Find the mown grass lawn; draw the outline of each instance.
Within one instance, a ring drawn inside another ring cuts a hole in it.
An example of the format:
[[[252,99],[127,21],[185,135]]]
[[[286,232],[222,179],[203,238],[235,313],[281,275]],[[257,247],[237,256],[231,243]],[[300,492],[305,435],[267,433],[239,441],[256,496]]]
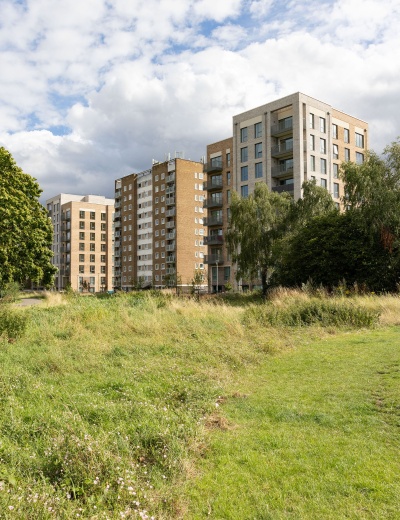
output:
[[[262,366],[248,372],[221,406],[221,412],[227,421],[222,428],[213,430],[199,466],[199,475],[185,489],[191,498],[187,518],[240,519],[368,519],[396,519],[400,514],[400,327],[366,332],[341,333],[337,336],[315,339],[267,360]]]

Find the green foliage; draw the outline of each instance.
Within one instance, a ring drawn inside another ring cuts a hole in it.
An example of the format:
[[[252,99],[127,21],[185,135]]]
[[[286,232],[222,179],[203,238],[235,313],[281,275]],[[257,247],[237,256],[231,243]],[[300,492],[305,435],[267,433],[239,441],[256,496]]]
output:
[[[357,283],[360,287],[365,286],[374,292],[394,291],[399,277],[396,257],[383,247],[379,233],[371,234],[360,221],[359,215],[354,211],[343,213],[333,212],[325,216],[313,218],[287,240],[286,247],[282,252],[279,268],[275,274],[274,281],[277,285],[294,286],[301,286],[311,278],[316,286],[322,285],[331,289],[340,284],[344,278],[349,286]]]
[[[299,301],[283,307],[274,306],[270,304],[264,305],[252,306],[245,311],[244,318],[245,323],[249,323],[256,322],[265,325],[278,327],[283,326],[298,327],[305,326],[318,325],[326,327],[335,327],[358,328],[375,326],[378,322],[380,314],[378,310],[373,310],[358,306],[348,301],[336,301],[316,299],[312,299],[308,301]]]
[[[27,325],[27,315],[21,311],[17,311],[13,309],[8,306],[0,305],[0,337],[4,337],[8,340],[14,340],[22,336],[26,329]]]
[[[233,261],[237,263],[237,276],[238,280],[242,278],[251,280],[257,279],[260,274],[264,295],[266,294],[269,274],[270,269],[274,266],[275,260],[273,253],[273,249],[276,242],[282,236],[291,203],[291,197],[287,194],[280,195],[272,191],[263,183],[257,183],[253,192],[248,198],[240,198],[237,194],[233,194],[230,208],[231,214],[230,227],[227,232],[226,237],[228,248],[232,256]]]
[[[37,282],[41,282],[46,286],[52,285],[55,269],[50,262],[52,255],[50,247],[52,242],[52,226],[45,209],[38,201],[41,191],[36,180],[22,171],[16,164],[10,153],[0,146],[0,286],[13,281],[23,283],[28,279]]]
[[[3,303],[12,303],[16,301],[20,292],[20,284],[16,282],[9,282],[1,285],[0,286],[0,304]]]

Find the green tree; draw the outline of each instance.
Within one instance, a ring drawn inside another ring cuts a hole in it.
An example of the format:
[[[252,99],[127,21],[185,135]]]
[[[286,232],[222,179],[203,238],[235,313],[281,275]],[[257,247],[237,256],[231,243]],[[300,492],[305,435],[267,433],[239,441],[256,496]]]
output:
[[[51,262],[52,253],[50,248],[52,241],[52,227],[45,208],[38,202],[41,190],[36,180],[21,170],[16,164],[12,156],[5,148],[1,147],[0,152],[0,286],[14,281],[22,284],[29,279],[35,282],[41,282],[47,286],[52,285],[55,269]]]
[[[230,227],[226,234],[227,245],[233,261],[237,263],[237,278],[252,279],[261,278],[263,296],[265,297],[268,289],[268,280],[275,263],[274,247],[277,241],[283,236],[289,212],[293,199],[286,193],[281,195],[271,191],[264,183],[257,183],[253,192],[248,198],[240,198],[238,194],[233,194],[230,208],[231,214]]]
[[[396,289],[396,271],[393,267],[390,253],[382,246],[379,234],[371,235],[354,212],[349,211],[344,213],[332,212],[325,215],[314,217],[304,226],[291,236],[285,249],[280,259],[280,267],[277,273],[276,283],[287,286],[298,286],[311,280],[315,284],[330,288],[338,286],[344,279],[348,285],[359,284],[377,292]]]
[[[370,234],[373,241],[376,232],[381,236],[382,243],[388,250],[392,250],[399,245],[400,227],[400,142],[394,142],[385,148],[382,158],[372,151],[368,152],[365,162],[360,165],[350,162],[343,164],[341,175],[344,182],[346,195],[344,201],[349,210],[359,216],[360,222]]]

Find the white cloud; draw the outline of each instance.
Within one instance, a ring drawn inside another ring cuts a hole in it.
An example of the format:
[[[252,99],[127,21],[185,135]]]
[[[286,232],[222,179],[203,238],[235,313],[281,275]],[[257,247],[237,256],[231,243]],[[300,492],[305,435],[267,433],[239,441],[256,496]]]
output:
[[[27,0],[27,7],[12,0],[0,0],[0,54],[2,77],[0,84],[0,144],[8,147],[22,167],[39,179],[47,197],[61,191],[88,192],[96,189],[112,195],[114,177],[149,167],[152,158],[163,159],[167,152],[184,150],[188,158],[199,159],[208,143],[231,135],[232,115],[296,91],[301,91],[370,122],[372,147],[379,151],[399,134],[400,107],[397,100],[400,87],[399,67],[396,52],[400,48],[398,0],[294,0],[283,2],[267,0],[88,0],[81,2],[66,0],[59,4],[49,0]],[[67,136],[52,135],[52,126],[68,127]]]

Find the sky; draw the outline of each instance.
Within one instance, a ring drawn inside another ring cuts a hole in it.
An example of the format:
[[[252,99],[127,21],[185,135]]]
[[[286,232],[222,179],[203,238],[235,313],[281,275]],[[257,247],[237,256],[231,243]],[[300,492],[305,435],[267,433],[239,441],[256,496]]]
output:
[[[39,0],[0,0],[0,145],[8,149],[23,170],[36,178],[43,190],[42,201],[59,193],[98,194],[113,197],[115,178],[150,168],[152,160],[164,161],[168,153],[183,152],[186,159],[199,160],[206,154],[206,145],[232,136],[232,116],[298,91],[330,104],[336,108],[368,122],[370,126],[370,147],[378,153],[400,136],[400,0]]]

